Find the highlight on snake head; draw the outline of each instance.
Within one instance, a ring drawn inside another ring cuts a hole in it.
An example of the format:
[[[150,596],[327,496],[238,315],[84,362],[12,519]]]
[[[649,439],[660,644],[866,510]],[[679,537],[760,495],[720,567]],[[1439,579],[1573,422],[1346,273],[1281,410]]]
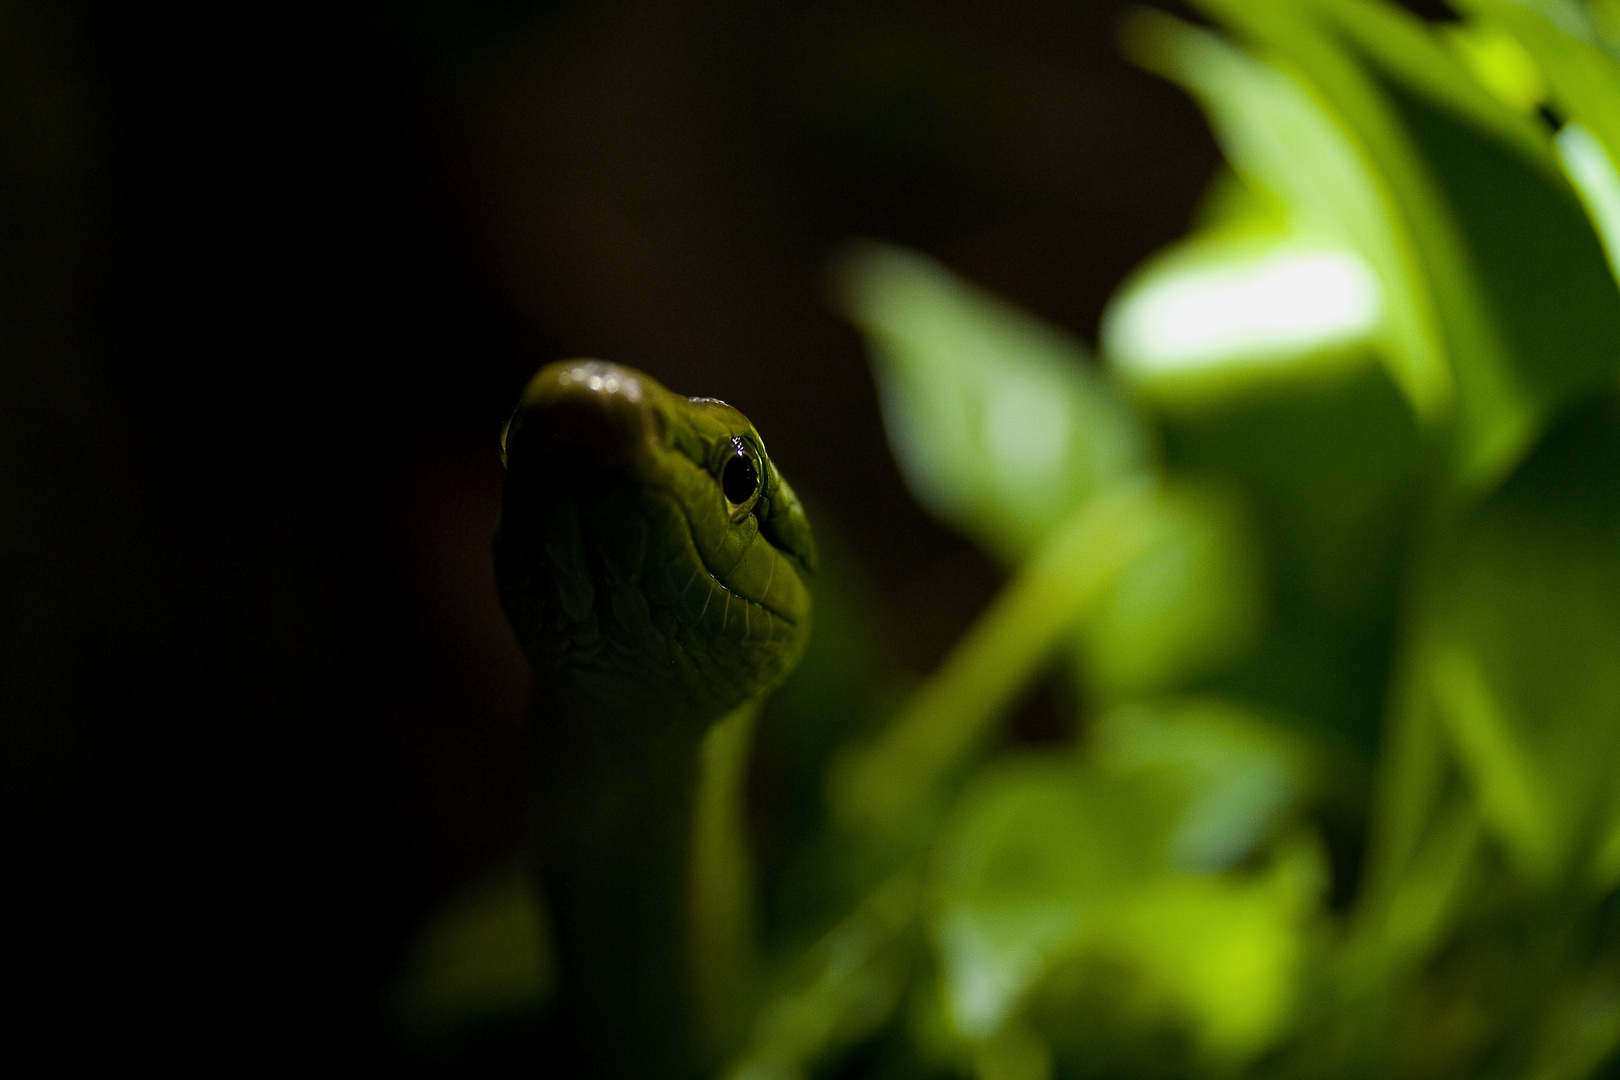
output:
[[[816,561],[813,538],[799,501],[773,464],[756,429],[739,411],[715,399],[682,397],[635,369],[596,360],[567,360],[547,365],[530,381],[501,438],[507,477],[495,550],[500,594],[545,695],[615,712],[646,705],[646,715],[682,722],[705,722],[779,682],[794,666],[808,637],[811,607],[807,581]]]

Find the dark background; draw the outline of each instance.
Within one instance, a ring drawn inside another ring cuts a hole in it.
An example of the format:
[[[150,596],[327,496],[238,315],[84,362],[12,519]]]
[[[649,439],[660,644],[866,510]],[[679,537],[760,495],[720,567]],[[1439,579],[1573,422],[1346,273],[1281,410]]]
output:
[[[826,303],[826,261],[842,240],[863,235],[912,245],[1090,340],[1105,298],[1132,265],[1183,231],[1217,154],[1191,103],[1119,57],[1113,31],[1123,4],[1080,0],[625,0],[616,3],[416,2],[177,7],[0,0],[0,727],[4,742],[7,981],[26,1001],[11,1023],[61,1057],[104,1052],[134,1059],[386,1064],[393,1054],[372,1019],[410,931],[435,901],[518,845],[522,800],[516,757],[526,677],[497,610],[486,552],[499,494],[498,428],[528,374],[548,359],[591,354],[639,366],[680,392],[721,396],[748,412],[819,520],[866,564],[907,666],[928,669],[995,586],[994,571],[914,507],[889,460],[860,343]]]

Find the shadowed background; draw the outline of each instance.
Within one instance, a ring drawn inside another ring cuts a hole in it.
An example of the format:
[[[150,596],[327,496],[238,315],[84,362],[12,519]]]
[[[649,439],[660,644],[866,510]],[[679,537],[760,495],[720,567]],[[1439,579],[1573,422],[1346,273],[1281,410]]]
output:
[[[522,799],[516,751],[527,677],[497,608],[486,554],[499,494],[498,429],[527,375],[550,358],[593,354],[643,368],[677,391],[725,397],[756,421],[780,466],[875,582],[903,666],[928,670],[995,587],[996,571],[912,504],[888,454],[862,349],[826,302],[825,262],[841,241],[863,235],[907,244],[1089,340],[1106,297],[1128,269],[1182,231],[1217,158],[1203,123],[1181,93],[1126,65],[1112,39],[1122,4],[1085,2],[719,2],[326,4],[192,11],[15,0],[0,5],[0,685],[8,827],[8,965],[40,1018],[76,1017],[81,1032],[57,1051],[198,1055],[227,1040],[247,1059],[388,1061],[375,1004],[413,927],[437,900],[518,845]]]

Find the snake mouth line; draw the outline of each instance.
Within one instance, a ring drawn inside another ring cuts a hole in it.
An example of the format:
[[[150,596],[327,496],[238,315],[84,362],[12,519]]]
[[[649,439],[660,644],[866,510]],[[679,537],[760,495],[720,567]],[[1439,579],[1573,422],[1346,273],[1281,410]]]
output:
[[[679,499],[669,497],[685,529],[685,538],[689,549],[704,573],[727,594],[735,597],[744,603],[756,606],[790,626],[798,626],[798,620],[761,601],[744,595],[727,584],[710,565],[697,544],[689,515]],[[770,543],[756,533],[754,542]]]

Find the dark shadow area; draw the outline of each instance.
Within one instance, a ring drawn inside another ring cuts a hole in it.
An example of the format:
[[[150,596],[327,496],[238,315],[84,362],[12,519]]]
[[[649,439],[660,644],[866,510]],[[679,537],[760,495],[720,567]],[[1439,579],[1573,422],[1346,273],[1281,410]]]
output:
[[[495,602],[487,555],[500,486],[496,433],[528,374],[550,358],[593,354],[641,367],[678,391],[726,397],[754,419],[784,471],[836,525],[877,589],[905,666],[929,669],[971,616],[941,598],[987,594],[995,572],[914,506],[891,462],[860,344],[825,302],[824,261],[838,242],[861,234],[912,245],[1089,340],[1107,294],[1130,267],[1182,232],[1217,155],[1190,102],[1122,60],[1112,40],[1121,3],[689,2],[276,5],[212,10],[19,2],[0,7],[0,619],[9,969],[28,1006],[17,1026],[50,1035],[59,1055],[397,1065],[376,1005],[411,929],[436,900],[519,845],[523,798],[517,751],[527,676]],[[520,1060],[535,1042],[517,1034],[489,1052]]]

